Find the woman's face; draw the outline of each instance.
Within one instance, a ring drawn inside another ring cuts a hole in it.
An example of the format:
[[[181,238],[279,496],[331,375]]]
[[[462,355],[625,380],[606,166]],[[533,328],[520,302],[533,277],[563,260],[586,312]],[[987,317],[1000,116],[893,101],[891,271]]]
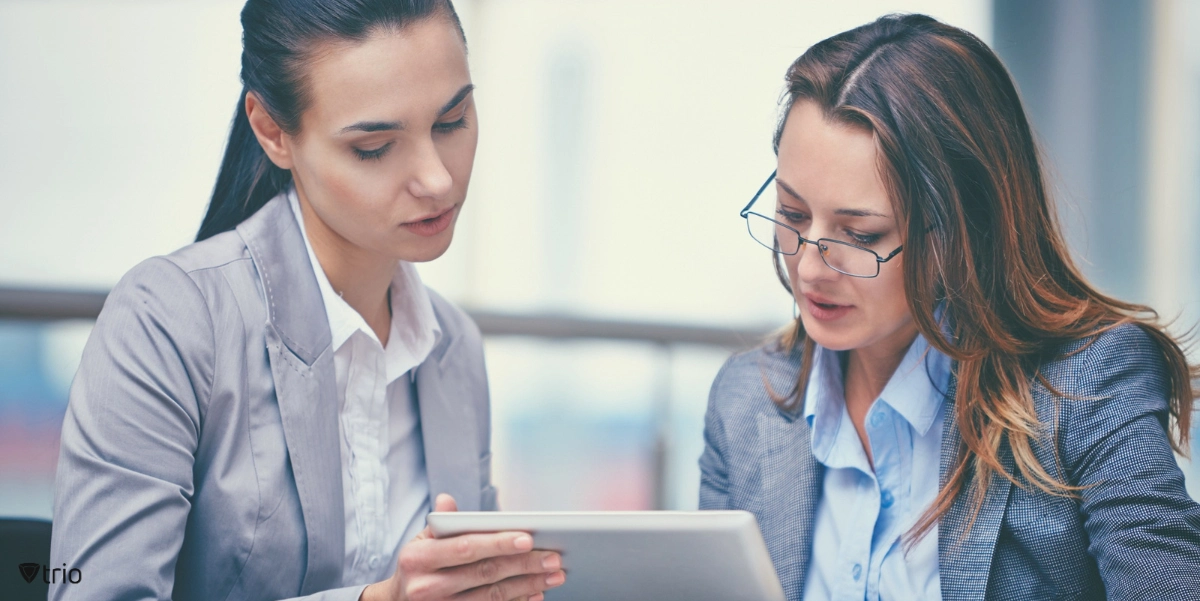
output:
[[[867,248],[884,257],[901,245],[899,225],[878,170],[877,146],[871,131],[826,120],[816,103],[801,100],[791,108],[780,140],[778,156],[776,220],[791,226],[807,239],[831,238]],[[783,256],[805,331],[820,345],[833,350],[906,348],[916,331],[907,304],[903,281],[903,252],[880,267],[876,278],[856,278],[838,272],[826,265],[815,245],[805,243],[797,254]]]
[[[307,66],[303,83],[311,102],[301,118],[300,134],[284,137],[299,195],[319,220],[308,231],[352,252],[416,262],[432,260],[443,254],[450,244],[454,226],[465,199],[477,145],[478,129],[464,42],[449,20],[432,16],[397,31],[380,27],[363,42],[331,42],[323,44]]]

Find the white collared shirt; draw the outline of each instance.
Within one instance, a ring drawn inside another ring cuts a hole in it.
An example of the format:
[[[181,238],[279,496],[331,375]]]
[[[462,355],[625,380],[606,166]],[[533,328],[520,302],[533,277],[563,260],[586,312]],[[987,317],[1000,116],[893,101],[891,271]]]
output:
[[[873,469],[845,406],[843,374],[839,354],[817,345],[803,411],[812,433],[811,444],[814,457],[825,466],[822,491],[814,519],[812,555],[804,591],[804,600],[870,601],[933,600],[941,599],[937,525],[912,548],[906,550],[903,536],[933,502],[939,490],[939,471],[946,388],[951,376],[951,360],[918,335],[864,419],[874,461]]]
[[[415,371],[433,349],[442,334],[427,292],[413,264],[399,261],[389,289],[392,315],[388,344],[385,348],[360,314],[333,290],[315,255],[305,231],[304,241],[322,296],[331,332],[339,407],[339,429],[345,521],[345,553],[342,586],[368,584],[384,580],[394,572],[400,546],[419,533],[430,510],[430,495],[415,386]],[[288,193],[289,204],[303,233],[304,222],[294,186]]]

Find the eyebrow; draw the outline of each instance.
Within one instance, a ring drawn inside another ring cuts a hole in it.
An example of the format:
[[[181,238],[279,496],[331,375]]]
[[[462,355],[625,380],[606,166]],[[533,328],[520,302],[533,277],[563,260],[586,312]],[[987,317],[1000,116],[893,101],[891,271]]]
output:
[[[890,218],[890,216],[877,212],[865,209],[838,208],[833,213],[837,215],[859,217],[877,217]],[[787,194],[808,205],[808,202],[788,185],[777,177],[776,182]]]
[[[368,132],[391,131],[401,131],[407,128],[403,121],[363,121],[345,127],[340,130],[339,134],[355,131]],[[474,89],[474,84],[467,84],[462,88],[439,110],[438,117],[443,116],[461,103]]]

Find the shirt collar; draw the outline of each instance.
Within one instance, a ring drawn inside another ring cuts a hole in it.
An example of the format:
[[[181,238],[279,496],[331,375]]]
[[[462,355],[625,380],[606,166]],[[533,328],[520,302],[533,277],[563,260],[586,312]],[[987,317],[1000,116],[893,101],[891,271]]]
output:
[[[384,351],[388,383],[423,362],[440,339],[442,332],[433,310],[429,295],[414,265],[405,261],[398,261],[390,286],[390,298],[392,313],[388,344]],[[288,192],[289,205],[302,232],[306,248],[321,294],[330,328],[332,349],[336,352],[357,332],[379,345],[378,338],[359,313],[334,291],[315,254],[304,226],[304,221],[295,189],[292,185]]]
[[[927,342],[923,335],[918,334],[879,397],[907,421],[918,435],[925,435],[936,419],[943,402],[951,371],[950,359]],[[839,431],[845,409],[844,384],[839,353],[816,344],[811,372],[805,396],[804,416],[811,429],[814,456],[824,463],[840,437],[850,435]]]
[[[950,361],[948,357],[930,345],[923,335],[918,334],[906,353],[900,364],[879,396],[907,421],[918,435],[924,436],[936,419],[944,399],[950,376]]]
[[[804,416],[812,433],[812,447],[814,455],[821,462],[827,464],[832,450],[837,442],[842,416],[845,411],[844,384],[839,354],[816,344],[808,385],[805,390]]]

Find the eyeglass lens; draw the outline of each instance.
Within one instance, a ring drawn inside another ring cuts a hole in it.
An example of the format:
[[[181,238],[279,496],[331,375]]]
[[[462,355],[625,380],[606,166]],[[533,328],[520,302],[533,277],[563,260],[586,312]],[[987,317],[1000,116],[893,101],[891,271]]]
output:
[[[879,265],[876,254],[864,249],[827,239],[818,240],[821,257],[830,268],[848,275],[864,277],[873,277],[878,275]],[[750,213],[746,215],[749,232],[756,241],[768,248],[784,254],[793,255],[801,250],[801,239],[797,232],[775,221],[755,213]]]

